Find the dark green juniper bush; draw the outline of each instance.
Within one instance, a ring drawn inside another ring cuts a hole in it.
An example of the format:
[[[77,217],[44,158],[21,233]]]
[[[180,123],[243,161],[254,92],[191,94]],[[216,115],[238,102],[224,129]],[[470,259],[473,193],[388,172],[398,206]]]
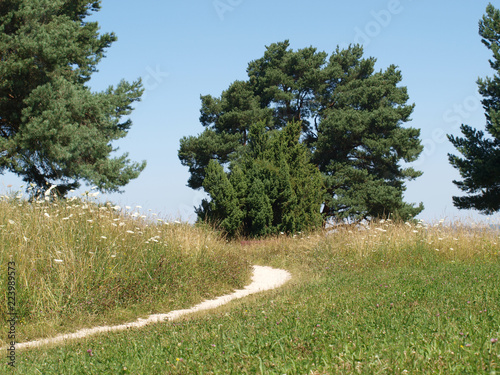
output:
[[[260,236],[282,232],[295,232],[313,228],[320,228],[322,224],[320,209],[324,193],[322,177],[319,171],[309,160],[309,153],[306,147],[299,142],[301,123],[292,122],[279,131],[266,131],[264,123],[260,122],[251,126],[248,135],[248,147],[242,148],[239,157],[231,162],[227,174],[221,165],[214,160],[209,161],[203,185],[204,189],[210,194],[211,200],[204,200],[197,212],[200,219],[217,223],[228,235],[239,234],[254,236]]]

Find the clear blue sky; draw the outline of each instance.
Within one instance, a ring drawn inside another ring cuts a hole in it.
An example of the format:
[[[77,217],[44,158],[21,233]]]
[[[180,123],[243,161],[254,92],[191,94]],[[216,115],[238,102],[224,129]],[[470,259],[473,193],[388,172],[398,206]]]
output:
[[[416,107],[409,126],[420,128],[425,150],[414,166],[424,172],[423,176],[407,184],[406,202],[423,202],[426,210],[418,217],[430,221],[442,218],[486,218],[471,211],[459,211],[453,207],[451,196],[461,194],[451,180],[461,178],[448,162],[447,152],[456,152],[445,137],[446,133],[459,134],[459,124],[464,123],[483,129],[485,120],[476,85],[477,78],[494,75],[488,63],[491,54],[481,42],[478,33],[478,23],[489,1],[479,0],[458,2],[449,0],[365,0],[345,1],[251,0],[133,1],[102,0],[102,10],[91,17],[99,22],[102,32],[114,31],[119,39],[107,52],[91,82],[92,89],[99,91],[124,79],[131,81],[141,76],[147,92],[132,114],[133,125],[127,137],[117,143],[121,152],[129,152],[132,160],[147,160],[148,165],[143,173],[124,188],[124,193],[108,196],[112,201],[121,205],[140,205],[165,217],[194,221],[194,208],[205,194],[187,188],[188,170],[180,164],[177,154],[180,137],[200,134],[204,130],[199,122],[200,94],[219,96],[234,80],[246,78],[246,68],[249,61],[262,57],[266,45],[289,39],[293,49],[312,46],[329,53],[352,42],[365,45],[365,56],[377,58],[377,71],[395,63],[401,70],[412,102]],[[0,174],[0,192],[5,191],[8,184],[19,186],[22,182],[13,176]]]

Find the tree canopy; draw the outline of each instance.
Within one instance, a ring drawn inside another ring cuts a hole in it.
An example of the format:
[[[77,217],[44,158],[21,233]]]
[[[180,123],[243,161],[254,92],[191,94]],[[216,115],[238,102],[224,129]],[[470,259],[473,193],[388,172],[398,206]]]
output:
[[[325,218],[362,220],[392,214],[405,219],[417,215],[423,208],[422,204],[416,206],[403,202],[404,182],[418,177],[421,173],[409,167],[402,167],[401,162],[415,162],[422,150],[419,138],[420,130],[401,126],[409,120],[414,106],[406,103],[409,98],[405,87],[398,86],[402,79],[400,71],[392,65],[384,71],[375,72],[375,58],[363,58],[363,48],[356,44],[344,50],[337,49],[330,56],[311,47],[293,51],[287,40],[267,46],[263,57],[250,62],[247,69],[248,81],[234,81],[219,97],[207,95],[201,97],[201,123],[207,129],[199,135],[182,138],[178,155],[182,164],[188,166],[191,176],[187,185],[195,189],[204,188],[209,166],[212,172],[215,162],[225,169],[250,146],[250,130],[254,124],[259,123],[264,134],[280,132],[294,122],[301,124],[299,142],[309,150],[311,162],[321,172],[326,193],[323,197],[323,214]]]
[[[66,0],[5,0],[0,3],[0,173],[10,171],[22,177],[24,181],[36,184],[41,192],[56,183],[58,193],[64,194],[70,189],[78,187],[82,181],[95,185],[102,191],[117,191],[131,179],[136,178],[145,167],[145,162],[137,163],[129,161],[127,154],[115,155],[111,142],[125,136],[132,125],[130,119],[123,118],[131,113],[133,102],[140,100],[143,90],[140,80],[131,83],[124,81],[102,92],[93,92],[87,85],[105,51],[117,39],[113,33],[98,34],[99,27],[96,22],[86,22],[85,18],[100,9],[100,1]]]
[[[493,59],[489,61],[491,67],[495,72],[493,78],[478,79],[479,93],[483,96],[482,104],[485,111],[487,137],[483,131],[475,129],[468,125],[462,124],[461,129],[463,137],[456,137],[452,135],[448,135],[449,140],[464,157],[449,154],[449,160],[452,166],[456,167],[464,180],[460,181],[454,180],[459,189],[468,194],[464,196],[453,196],[453,204],[460,209],[476,209],[485,214],[491,214],[500,210],[500,11],[489,4],[486,9],[486,13],[479,22],[479,34],[482,38],[482,42],[493,53]]]

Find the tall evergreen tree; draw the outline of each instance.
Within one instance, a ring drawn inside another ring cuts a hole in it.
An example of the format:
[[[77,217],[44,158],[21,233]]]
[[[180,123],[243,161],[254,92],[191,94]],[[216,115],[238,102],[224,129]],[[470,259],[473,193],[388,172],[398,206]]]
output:
[[[196,189],[202,186],[209,160],[214,158],[222,165],[227,166],[242,153],[247,144],[250,127],[260,120],[266,133],[284,128],[288,123],[296,121],[302,123],[300,141],[310,149],[313,162],[322,172],[327,192],[323,202],[323,215],[337,220],[370,218],[392,214],[404,219],[417,215],[423,208],[422,204],[416,206],[403,202],[404,182],[418,177],[421,173],[411,168],[403,168],[400,162],[411,162],[417,159],[423,148],[420,143],[418,129],[402,126],[409,120],[414,106],[407,104],[409,98],[405,87],[400,87],[401,73],[392,65],[384,71],[374,72],[375,58],[364,59],[362,47],[355,45],[343,50],[338,49],[330,56],[311,47],[292,51],[287,40],[267,47],[263,57],[248,63],[248,81],[236,81],[218,98],[203,95],[200,121],[208,129],[199,136],[182,139],[179,154],[182,163],[190,168],[191,176],[188,185]],[[209,151],[198,147],[201,143],[210,145]]]
[[[220,98],[215,98],[210,95],[201,96],[202,103],[200,121],[207,129],[197,137],[191,136],[180,139],[180,148],[178,154],[182,164],[189,167],[190,177],[187,185],[195,190],[202,187],[206,169],[210,160],[215,159],[223,165],[229,163],[232,154],[242,146],[246,145],[251,125],[263,120],[271,130],[272,110],[260,106],[259,99],[254,94],[248,82],[234,81],[227,90],[223,92]]]
[[[423,210],[423,205],[416,206],[403,202],[404,181],[417,178],[422,173],[410,167],[404,168],[400,165],[400,161],[409,162],[415,161],[423,149],[419,139],[420,130],[414,128],[401,126],[408,121],[415,105],[406,104],[409,99],[406,88],[397,86],[402,79],[401,72],[392,65],[384,71],[374,72],[375,58],[362,59],[362,47],[354,46],[344,51],[337,50],[330,58],[329,63],[325,69],[329,77],[327,83],[318,94],[318,124],[312,137],[310,144],[314,151],[313,159],[325,176],[326,184],[329,193],[324,206],[324,213],[341,220],[346,218],[357,220],[391,215],[405,220],[415,216]]]
[[[131,162],[126,155],[113,156],[114,149],[110,142],[124,137],[131,126],[131,120],[121,118],[130,114],[133,102],[140,100],[143,91],[140,80],[132,83],[123,81],[103,92],[92,92],[87,85],[105,51],[117,38],[112,32],[99,35],[97,22],[86,22],[85,18],[100,8],[100,1],[66,0],[5,0],[0,2],[0,173],[10,171],[22,177],[24,181],[36,184],[41,191],[56,183],[58,192],[64,195],[69,189],[78,187],[81,181],[96,185],[101,191],[117,191],[131,179],[136,178],[145,166],[145,162],[137,163]]]
[[[461,125],[462,137],[456,137],[452,135],[448,135],[449,140],[464,157],[449,154],[449,161],[461,173],[462,181],[453,181],[462,191],[466,192],[467,196],[453,196],[453,204],[460,209],[476,209],[485,214],[491,214],[500,210],[500,11],[490,3],[486,8],[486,12],[479,24],[479,34],[482,38],[482,42],[493,53],[493,58],[490,62],[490,66],[495,72],[493,78],[480,79],[477,81],[480,93],[483,97],[482,103],[485,110],[486,122],[486,132],[490,134],[486,138],[483,131],[477,130],[467,125]]]

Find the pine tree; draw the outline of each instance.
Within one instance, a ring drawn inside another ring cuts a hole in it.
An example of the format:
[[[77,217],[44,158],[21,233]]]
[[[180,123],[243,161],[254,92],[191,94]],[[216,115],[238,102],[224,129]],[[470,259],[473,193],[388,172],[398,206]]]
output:
[[[392,65],[384,71],[374,72],[375,58],[362,59],[362,47],[352,46],[344,51],[338,50],[332,55],[326,68],[329,77],[328,84],[319,95],[321,104],[318,113],[318,125],[310,143],[314,150],[313,160],[324,174],[329,194],[325,202],[324,213],[337,219],[361,220],[391,215],[406,220],[415,216],[423,210],[423,205],[416,206],[403,202],[404,181],[417,178],[422,173],[411,168],[401,168],[400,161],[411,162],[417,159],[423,148],[420,143],[418,129],[401,126],[408,121],[415,105],[407,105],[408,97],[406,88],[396,86],[402,79],[401,72]]]
[[[363,57],[363,48],[357,45],[343,50],[337,49],[330,56],[311,47],[292,51],[288,41],[268,45],[262,58],[250,62],[247,69],[248,81],[235,81],[219,98],[203,95],[200,121],[208,129],[199,136],[182,139],[179,154],[182,163],[190,168],[191,177],[188,184],[194,188],[201,188],[209,159],[215,159],[226,168],[251,147],[250,130],[253,124],[261,122],[265,133],[272,133],[286,128],[288,123],[301,123],[299,142],[310,150],[308,157],[322,174],[327,193],[323,198],[323,213],[326,218],[358,220],[391,215],[404,219],[412,218],[424,209],[422,204],[417,206],[404,202],[405,181],[417,178],[422,173],[411,168],[402,168],[401,163],[415,161],[422,151],[418,129],[403,126],[410,118],[414,106],[407,103],[409,99],[406,88],[398,86],[402,79],[401,73],[393,64],[384,71],[374,72],[376,59]],[[281,170],[279,188],[283,197],[290,191],[286,182],[286,167],[276,161],[275,166]],[[287,204],[296,199],[299,206],[307,200],[308,194],[299,194],[301,186],[291,183],[296,198],[291,196]],[[287,227],[298,227],[305,218],[286,216]],[[290,173],[297,170],[289,164]],[[277,211],[280,204],[272,204]],[[289,154],[293,148],[283,153]]]
[[[491,214],[500,210],[500,11],[489,4],[486,9],[486,13],[479,23],[479,32],[483,43],[493,54],[493,60],[490,60],[490,65],[495,72],[494,78],[478,79],[479,92],[483,97],[482,103],[486,113],[486,132],[490,135],[486,138],[483,131],[477,130],[467,125],[461,125],[462,137],[456,137],[452,135],[448,135],[449,140],[463,156],[463,158],[449,154],[449,161],[461,174],[463,181],[453,181],[460,189],[469,195],[459,197],[454,195],[453,200],[454,205],[460,209],[476,209],[485,214]]]
[[[131,121],[121,119],[131,113],[133,102],[140,100],[143,91],[140,80],[132,83],[123,81],[103,92],[93,93],[87,85],[105,51],[117,39],[113,33],[98,34],[99,27],[96,22],[86,22],[85,18],[100,8],[100,1],[64,0],[5,0],[0,3],[0,173],[10,171],[22,177],[24,181],[36,184],[41,192],[56,183],[59,194],[65,194],[69,189],[78,187],[81,181],[95,185],[102,191],[117,191],[131,179],[136,178],[145,167],[145,162],[135,163],[130,161],[127,154],[120,156],[111,156],[115,150],[110,143],[124,137],[131,126]]]

